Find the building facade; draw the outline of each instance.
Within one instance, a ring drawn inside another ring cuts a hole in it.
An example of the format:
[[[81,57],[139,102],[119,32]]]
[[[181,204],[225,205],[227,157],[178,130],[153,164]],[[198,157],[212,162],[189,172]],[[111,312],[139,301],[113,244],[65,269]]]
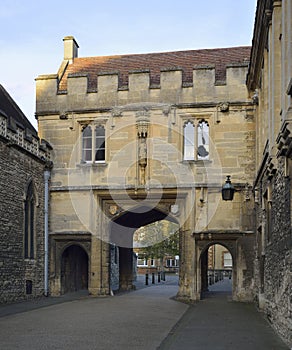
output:
[[[246,86],[250,47],[158,53],[150,54],[78,58],[78,42],[72,37],[64,37],[64,57],[57,74],[43,75],[36,78],[36,115],[38,119],[40,137],[48,140],[54,149],[51,187],[50,238],[50,290],[52,295],[87,287],[93,295],[110,294],[115,288],[131,290],[133,277],[133,233],[137,228],[165,218],[180,225],[180,280],[178,298],[198,301],[207,279],[207,259],[209,246],[219,242],[231,253],[234,262],[233,273],[233,299],[238,300],[253,300],[254,243],[253,222],[253,198],[251,190],[255,173],[255,138],[254,105]],[[227,175],[231,175],[236,190],[233,201],[226,202],[221,200],[221,188]]]
[[[256,254],[255,267],[256,297],[258,304],[266,313],[270,320],[277,330],[288,343],[292,345],[292,283],[291,276],[292,256],[291,223],[291,195],[292,155],[291,151],[292,91],[292,61],[291,57],[292,47],[292,5],[290,0],[276,1],[258,1],[250,66],[247,81],[248,88],[253,91],[256,105],[256,174],[254,182],[256,222],[255,232],[256,236]]]
[[[43,295],[44,291],[44,171],[48,164],[50,153],[50,146],[45,142],[40,143],[37,132],[29,122],[4,88],[0,85],[0,199],[0,238],[1,242],[0,249],[0,303],[4,303],[22,300]]]

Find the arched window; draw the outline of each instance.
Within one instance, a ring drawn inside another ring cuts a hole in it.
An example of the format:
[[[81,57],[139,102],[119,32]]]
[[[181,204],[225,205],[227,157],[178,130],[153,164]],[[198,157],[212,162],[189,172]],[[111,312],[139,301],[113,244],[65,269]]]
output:
[[[205,160],[209,159],[209,127],[208,123],[204,120],[203,120],[198,123],[197,134],[197,138],[198,142],[197,146],[198,146],[197,152],[198,156],[198,160]]]
[[[105,130],[103,126],[97,126],[95,129],[95,161],[105,161]]]
[[[85,162],[91,162],[92,160],[92,131],[91,126],[87,126],[83,129],[82,138],[82,160]]]
[[[34,224],[35,212],[34,207],[35,203],[34,198],[33,184],[31,181],[28,187],[25,202],[25,222],[24,243],[24,254],[25,258],[32,259],[34,258],[34,239],[35,241],[34,232]]]
[[[194,160],[195,158],[195,137],[194,126],[192,122],[188,121],[188,122],[184,124],[184,160]]]
[[[105,130],[103,126],[96,126],[93,130],[93,126],[88,125],[83,128],[82,135],[82,161],[87,163],[96,162],[105,162]],[[92,134],[94,130],[94,135]]]

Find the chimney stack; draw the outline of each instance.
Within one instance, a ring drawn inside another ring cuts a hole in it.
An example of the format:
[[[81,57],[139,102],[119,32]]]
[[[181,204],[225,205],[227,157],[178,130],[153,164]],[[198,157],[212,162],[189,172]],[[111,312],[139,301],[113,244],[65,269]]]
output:
[[[78,44],[73,36],[67,36],[63,38],[64,44],[64,60],[69,60],[69,63],[72,63],[74,59],[74,58],[78,57],[78,48],[79,48]]]

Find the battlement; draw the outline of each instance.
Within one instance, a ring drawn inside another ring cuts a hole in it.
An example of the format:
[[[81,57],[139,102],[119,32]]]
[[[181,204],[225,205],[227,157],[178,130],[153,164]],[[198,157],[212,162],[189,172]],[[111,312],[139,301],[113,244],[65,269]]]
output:
[[[78,72],[67,74],[66,79],[66,86],[59,81],[58,75],[39,76],[36,80],[37,102],[37,114],[44,112],[54,112],[57,106],[64,105],[64,109],[89,109],[98,107],[103,108],[109,108],[117,104],[145,102],[164,103],[195,103],[219,102],[226,99],[227,95],[230,102],[235,101],[244,101],[248,99],[248,95],[245,82],[248,66],[248,62],[239,64],[227,66],[224,75],[220,74],[225,80],[218,80],[218,76],[214,65],[200,65],[193,67],[191,79],[185,79],[185,73],[183,69],[178,67],[161,69],[160,74],[154,78],[151,72],[147,69],[141,70],[129,71],[126,79],[122,77],[120,72],[116,71],[99,72],[96,76],[95,85],[92,82],[92,78],[89,73],[83,72]]]
[[[41,140],[37,137],[29,132],[30,131],[17,124],[11,118],[10,122],[6,116],[0,115],[0,137],[4,138],[12,145],[16,145],[20,147],[26,151],[43,160],[49,161],[51,157],[50,152],[52,148],[46,140]]]
[[[250,47],[239,47],[216,49],[195,50],[142,54],[88,57],[78,58],[78,45],[73,36],[66,36],[64,40],[64,57],[57,74],[43,75],[36,78],[37,102],[36,111],[38,115],[57,112],[55,106],[64,106],[64,110],[72,109],[112,108],[112,105],[144,102],[165,103],[193,103],[220,102],[224,96],[225,101],[227,96],[230,101],[247,100],[246,78],[250,53]]]

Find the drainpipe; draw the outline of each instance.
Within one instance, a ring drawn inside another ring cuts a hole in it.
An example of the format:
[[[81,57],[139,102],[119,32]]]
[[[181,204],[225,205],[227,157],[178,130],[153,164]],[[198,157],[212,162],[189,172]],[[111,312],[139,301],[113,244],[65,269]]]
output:
[[[48,218],[49,218],[48,214],[49,194],[49,188],[50,170],[46,168],[44,172],[44,182],[45,180],[44,186],[45,184],[44,191],[45,191],[44,196],[44,295],[47,297],[49,293],[48,282],[48,273],[49,269],[48,262]]]

